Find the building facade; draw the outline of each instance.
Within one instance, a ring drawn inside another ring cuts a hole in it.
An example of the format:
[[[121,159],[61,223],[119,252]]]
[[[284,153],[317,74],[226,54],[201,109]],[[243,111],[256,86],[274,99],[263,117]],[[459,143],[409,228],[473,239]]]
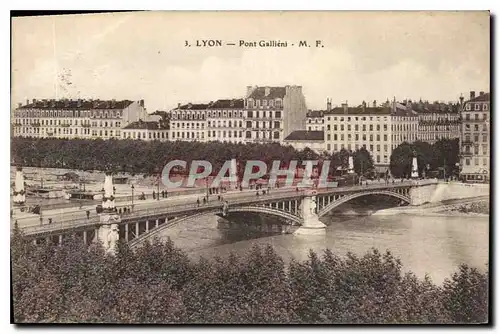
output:
[[[282,143],[287,135],[296,130],[305,128],[306,106],[301,86],[267,87],[248,86],[245,98],[239,99],[221,99],[205,104],[197,104],[189,103],[178,107],[170,111],[171,135],[171,140],[198,141],[215,141],[239,143],[253,143],[276,142]]]
[[[170,132],[169,128],[164,126],[161,121],[145,121],[139,120],[128,125],[124,127],[121,131],[121,139],[136,139],[149,141],[152,140],[166,141],[170,140]]]
[[[20,104],[13,112],[12,119],[13,136],[45,138],[84,138],[93,139],[100,138],[104,139],[121,138],[122,128],[133,122],[144,120],[148,120],[149,116],[144,106],[144,100],[137,101],[125,100],[120,101],[112,100],[57,100],[39,100],[33,99],[30,104],[27,100],[25,105]]]
[[[284,141],[284,145],[289,145],[298,150],[302,150],[308,148],[319,154],[323,153],[325,150],[324,130],[309,131],[301,130],[296,130],[286,137]]]
[[[459,112],[460,108],[460,103],[444,103],[436,102],[432,103],[420,101],[413,104],[411,100],[402,104],[407,105],[418,113],[419,122],[418,125],[418,140],[432,144],[441,139],[454,139],[460,137],[460,116]]]
[[[460,177],[466,181],[488,181],[490,177],[490,109],[490,93],[480,92],[478,97],[475,92],[471,90],[469,100],[462,105],[461,112],[461,119],[460,154],[460,168],[461,166]]]
[[[339,107],[324,111],[325,123],[324,137],[327,152],[331,153],[345,149],[349,151],[354,151],[363,147],[371,154],[378,172],[385,172],[389,165],[392,150],[404,142],[413,142],[417,140],[418,128],[418,114],[406,106],[394,102],[377,108],[375,100],[373,106],[369,108],[365,102],[360,106],[350,108],[346,102]]]
[[[324,131],[324,112],[326,111],[320,110],[311,110],[307,112],[306,117],[306,130],[309,131]]]

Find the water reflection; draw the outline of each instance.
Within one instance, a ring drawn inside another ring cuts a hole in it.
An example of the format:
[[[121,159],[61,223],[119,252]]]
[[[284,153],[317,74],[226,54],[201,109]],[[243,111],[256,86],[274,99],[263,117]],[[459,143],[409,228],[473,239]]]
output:
[[[489,229],[487,217],[426,217],[406,215],[392,216],[330,217],[325,236],[305,236],[283,235],[265,236],[250,239],[242,234],[232,235],[218,231],[216,217],[207,216],[175,227],[164,232],[161,237],[170,237],[178,247],[182,248],[194,259],[200,257],[225,256],[232,252],[243,254],[250,250],[254,244],[260,245],[271,244],[286,261],[293,259],[306,260],[310,249],[321,252],[328,247],[341,256],[349,252],[361,255],[373,247],[382,251],[389,250],[402,260],[405,272],[410,270],[422,278],[427,272],[435,282],[440,283],[454,271],[461,262],[484,269],[488,261],[488,251]]]

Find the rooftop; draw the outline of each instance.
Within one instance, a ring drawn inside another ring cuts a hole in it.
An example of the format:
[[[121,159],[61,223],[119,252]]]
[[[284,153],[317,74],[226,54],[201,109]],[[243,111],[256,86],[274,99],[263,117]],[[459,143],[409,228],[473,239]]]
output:
[[[387,107],[365,107],[359,106],[361,107],[336,107],[329,111],[325,111],[324,114],[345,115],[390,115],[392,110],[391,108]]]
[[[31,103],[28,103],[19,107],[18,109],[48,109],[55,110],[59,109],[63,110],[76,109],[81,109],[85,110],[94,109],[112,109],[119,110],[124,109],[132,104],[135,101],[127,100],[119,100],[121,101],[113,100],[86,100],[82,99],[78,100],[71,100],[67,99],[61,100],[51,100],[45,99],[39,100],[33,99]],[[143,100],[140,101],[143,103]]]
[[[285,139],[287,141],[295,141],[299,140],[308,141],[324,141],[324,132],[322,131],[316,131],[296,130],[298,131],[294,131],[288,135]]]
[[[283,98],[286,94],[286,88],[284,87],[257,87],[252,90],[252,91],[248,97],[248,98],[257,99],[270,99]]]
[[[483,102],[490,101],[490,92],[483,94],[476,97],[475,98],[468,101],[466,102]]]
[[[323,116],[325,112],[324,110],[309,110],[306,115],[306,117],[323,117]]]
[[[155,130],[166,130],[166,128],[160,128],[159,123],[157,122],[144,121],[140,120],[140,121],[133,122],[123,128],[126,129],[136,129]]]

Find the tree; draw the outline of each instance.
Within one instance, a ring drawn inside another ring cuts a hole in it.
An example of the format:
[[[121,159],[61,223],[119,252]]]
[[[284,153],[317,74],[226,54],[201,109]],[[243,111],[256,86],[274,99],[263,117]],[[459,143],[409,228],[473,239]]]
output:
[[[390,160],[390,170],[393,177],[400,178],[411,178],[412,164],[413,158],[415,153],[414,148],[410,143],[404,142],[396,148],[392,152]]]
[[[370,176],[374,173],[375,169],[372,156],[364,147],[362,147],[354,152],[353,157],[354,171],[359,175]]]

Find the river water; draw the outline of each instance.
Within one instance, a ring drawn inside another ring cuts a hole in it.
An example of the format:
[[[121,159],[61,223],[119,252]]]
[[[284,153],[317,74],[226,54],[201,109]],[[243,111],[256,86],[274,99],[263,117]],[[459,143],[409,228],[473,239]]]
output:
[[[170,237],[176,246],[184,250],[194,261],[200,257],[226,256],[231,252],[238,254],[246,254],[255,244],[262,245],[270,244],[287,262],[291,259],[306,260],[310,248],[320,253],[328,247],[338,255],[345,255],[348,251],[361,256],[373,247],[383,252],[389,250],[402,261],[404,271],[412,271],[421,279],[428,273],[435,283],[440,284],[454,272],[462,262],[485,270],[488,262],[489,248],[489,222],[487,216],[422,216],[402,214],[398,215],[384,216],[331,217],[327,223],[326,236],[297,236],[290,234],[263,236],[228,235],[217,228],[216,217],[208,216],[182,224],[162,232],[161,238]]]

